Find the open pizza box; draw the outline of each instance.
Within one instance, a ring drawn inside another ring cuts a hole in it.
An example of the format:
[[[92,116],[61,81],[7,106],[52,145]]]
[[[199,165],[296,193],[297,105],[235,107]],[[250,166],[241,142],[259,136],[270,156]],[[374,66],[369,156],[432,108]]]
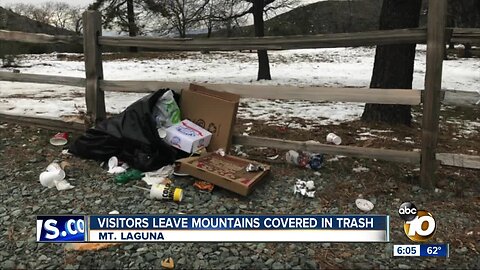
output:
[[[215,153],[208,153],[202,156],[193,157],[177,160],[180,164],[179,172],[188,174],[199,179],[203,180],[244,196],[246,196],[251,192],[253,187],[268,174],[270,170],[270,166],[256,162],[229,155],[222,156],[222,155]],[[247,172],[247,166],[250,164],[261,167],[262,170],[251,172]]]

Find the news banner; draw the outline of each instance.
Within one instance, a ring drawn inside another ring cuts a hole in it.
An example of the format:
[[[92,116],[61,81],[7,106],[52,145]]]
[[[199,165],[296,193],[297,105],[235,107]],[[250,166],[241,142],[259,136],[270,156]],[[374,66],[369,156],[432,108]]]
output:
[[[390,243],[390,215],[183,215],[119,215],[112,215],[39,215],[36,219],[37,242],[62,243],[68,242],[85,243],[163,242],[327,242],[372,243]],[[405,202],[398,208],[398,214],[404,222],[402,228],[395,228],[403,231],[410,244],[393,244],[393,257],[449,257],[449,245],[444,243],[434,244],[425,242],[432,240],[437,227],[437,222],[432,213],[426,210],[420,210],[411,202]]]

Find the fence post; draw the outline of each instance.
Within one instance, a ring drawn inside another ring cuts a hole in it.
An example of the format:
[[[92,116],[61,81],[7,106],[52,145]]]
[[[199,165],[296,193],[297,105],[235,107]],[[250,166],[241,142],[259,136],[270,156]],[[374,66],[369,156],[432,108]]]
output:
[[[435,185],[435,171],[438,166],[436,159],[436,149],[437,145],[439,120],[443,58],[445,47],[445,28],[446,20],[447,0],[428,1],[427,43],[425,87],[423,106],[422,141],[421,164],[420,185],[425,188],[432,189]]]
[[[84,37],[84,55],[86,79],[86,90],[85,94],[87,111],[86,125],[91,126],[101,120],[105,119],[106,115],[104,93],[99,86],[99,80],[103,80],[102,56],[98,41],[98,37],[102,35],[102,31],[101,16],[99,12],[90,10],[86,10],[83,15]]]

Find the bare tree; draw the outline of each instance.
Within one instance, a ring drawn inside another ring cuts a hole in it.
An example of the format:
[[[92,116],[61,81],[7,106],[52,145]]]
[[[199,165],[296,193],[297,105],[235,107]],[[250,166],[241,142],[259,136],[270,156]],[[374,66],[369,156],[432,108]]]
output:
[[[152,11],[161,13],[165,17],[167,18],[170,31],[176,31],[181,38],[186,37],[187,31],[198,26],[208,17],[207,15],[208,11],[207,6],[211,0],[146,0],[147,8]]]
[[[70,18],[71,6],[65,3],[61,2],[46,2],[40,6],[40,9],[44,12],[49,14],[48,18],[49,24],[54,26],[60,28],[66,29],[68,26],[70,22]]]
[[[84,11],[84,9],[83,8],[75,7],[73,8],[71,8],[69,12],[70,23],[70,27],[66,29],[72,30],[78,34],[82,33],[83,29],[83,20],[82,15]]]
[[[135,6],[139,6],[143,1],[139,0],[97,0],[89,6],[89,9],[102,11],[104,26],[105,26],[111,29],[116,26],[122,31],[128,32],[130,37],[137,36],[139,32],[141,27],[138,23],[136,17],[135,10]],[[137,51],[137,47],[131,47],[129,51],[135,52]]]
[[[213,30],[223,28],[226,30],[227,37],[232,36],[234,26],[240,25],[246,21],[245,17],[239,17],[239,14],[246,14],[245,11],[249,10],[248,4],[243,0],[210,0],[206,8],[206,17],[204,23],[207,29],[207,37],[210,37],[213,31]]]
[[[412,85],[416,44],[397,44],[395,45],[381,45],[377,46],[376,51],[372,77],[370,85],[371,88],[388,88],[411,89]],[[421,0],[384,0],[380,17],[380,22],[379,29],[386,30],[400,28],[413,28],[418,27],[421,7]],[[410,126],[412,118],[411,113],[411,106],[406,105],[366,104],[361,120],[368,121],[385,122],[393,124],[402,124]]]
[[[27,4],[19,3],[14,5],[9,8],[16,13],[34,20],[60,28],[67,29],[78,33],[82,30],[81,23],[81,15],[83,11],[83,8],[71,6],[69,4],[62,2],[44,2],[42,5],[36,6],[31,4]]]
[[[41,22],[46,24],[50,24],[50,14],[45,10],[44,9],[34,5],[30,4],[27,4],[19,3],[9,7],[12,11],[16,13],[36,21]]]
[[[291,5],[292,1],[288,0],[244,0],[252,5],[250,8],[244,12],[237,15],[238,16],[243,16],[250,13],[253,14],[254,24],[255,36],[260,37],[264,37],[264,14],[269,12],[284,8],[287,8]],[[257,80],[271,80],[271,76],[270,72],[268,55],[266,50],[258,50],[257,53],[258,57],[259,65]]]

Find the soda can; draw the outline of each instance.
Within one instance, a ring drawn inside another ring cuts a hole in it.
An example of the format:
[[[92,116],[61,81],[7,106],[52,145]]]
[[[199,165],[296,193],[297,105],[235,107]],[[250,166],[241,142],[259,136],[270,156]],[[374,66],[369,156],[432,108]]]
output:
[[[309,163],[310,168],[314,170],[318,170],[322,167],[324,160],[324,156],[321,154],[315,154],[311,156]]]
[[[303,167],[307,167],[308,164],[309,166],[310,159],[310,155],[307,153],[302,153],[299,157],[298,162],[298,166]]]

